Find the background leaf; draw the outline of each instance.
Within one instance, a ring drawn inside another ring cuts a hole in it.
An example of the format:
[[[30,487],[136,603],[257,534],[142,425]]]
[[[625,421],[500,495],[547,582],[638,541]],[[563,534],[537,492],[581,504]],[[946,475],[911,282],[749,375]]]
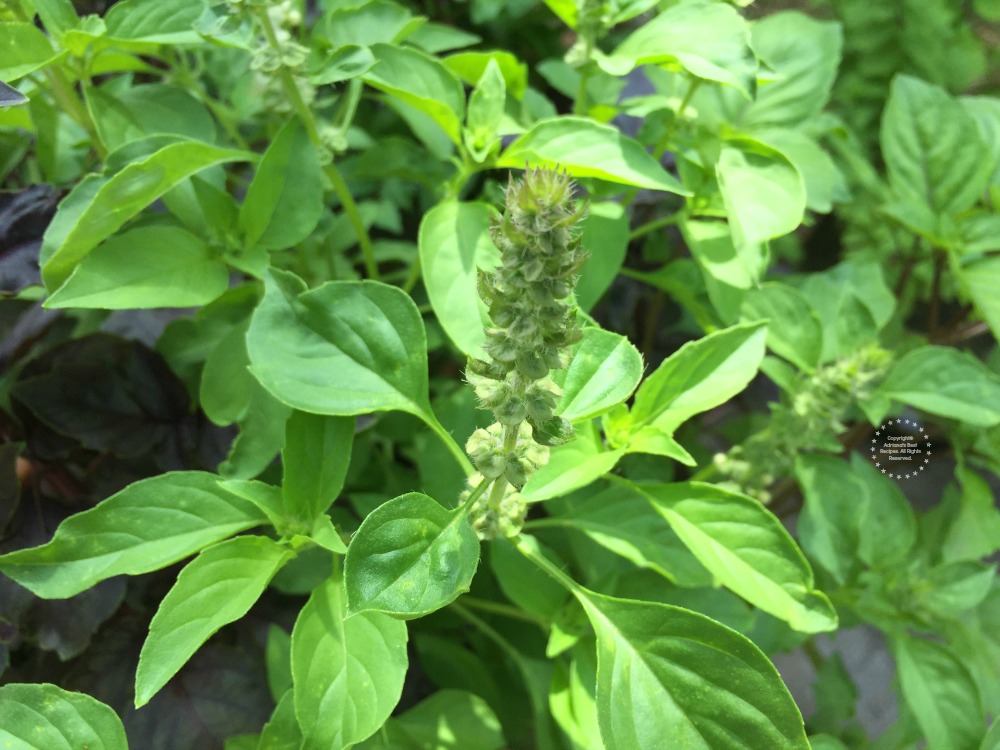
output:
[[[985,427],[1000,424],[1000,377],[972,356],[952,348],[940,346],[925,346],[908,353],[895,362],[875,393],[934,414]]]
[[[732,86],[748,98],[752,97],[756,89],[757,59],[751,47],[747,24],[737,11],[729,6],[704,0],[694,0],[674,5],[641,26],[624,40],[612,54],[612,60],[625,61],[631,66],[672,63],[681,67],[694,76]]]
[[[465,100],[463,88],[458,78],[437,59],[411,48],[403,48],[381,43],[373,45],[371,49],[377,61],[375,66],[363,76],[366,83],[397,98],[430,116],[457,145],[461,142],[461,125],[464,118]]]
[[[310,414],[296,410],[287,422],[284,448],[282,454],[283,475],[282,490],[285,508],[292,516],[310,523],[329,508],[342,490],[350,462],[356,423],[355,419]]]
[[[971,206],[984,191],[992,172],[991,161],[981,158],[985,149],[975,122],[966,110],[942,89],[910,76],[900,75],[894,78],[882,121],[881,143],[890,182],[894,190],[903,201],[923,205],[936,217],[953,215]]]
[[[744,123],[751,125],[796,125],[817,115],[829,99],[840,62],[843,32],[839,23],[817,20],[795,10],[770,14],[754,22],[751,28],[752,43],[756,53],[773,72],[772,80],[760,86],[755,99],[744,116]]]
[[[968,671],[947,648],[928,640],[902,636],[894,639],[893,643],[902,693],[927,739],[930,750],[976,750],[985,733],[979,693]]]

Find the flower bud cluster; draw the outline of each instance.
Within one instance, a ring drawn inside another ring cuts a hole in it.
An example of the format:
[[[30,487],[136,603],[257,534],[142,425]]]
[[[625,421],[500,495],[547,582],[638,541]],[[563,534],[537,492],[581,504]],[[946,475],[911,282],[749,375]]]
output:
[[[551,370],[567,366],[571,347],[582,337],[570,299],[578,270],[585,259],[577,228],[585,213],[573,199],[574,186],[566,174],[544,169],[528,171],[520,182],[512,179],[505,193],[506,211],[491,227],[492,237],[501,254],[501,263],[492,271],[479,273],[479,293],[488,306],[491,325],[487,328],[484,348],[489,360],[470,359],[466,375],[484,409],[492,410],[496,423],[473,434],[466,447],[478,472],[496,483],[484,506],[492,521],[473,514],[473,521],[485,539],[520,528],[525,504],[511,500],[505,492],[508,483],[516,492],[548,458],[548,448],[572,439],[572,424],[555,414],[562,392],[549,375]],[[511,517],[503,508],[521,513],[521,518]]]
[[[843,421],[854,404],[864,400],[884,374],[891,360],[891,354],[875,344],[862,348],[850,356],[819,368],[815,373],[801,375],[784,402],[773,406],[771,422],[766,430],[754,435],[725,454],[717,454],[714,458],[715,468],[729,480],[721,485],[755,496],[766,504],[772,498],[767,489],[777,478],[790,474],[797,453],[815,450],[839,451],[842,447],[836,438],[845,428]]]
[[[510,538],[518,535],[523,527],[528,504],[520,493],[511,485],[505,487],[503,495],[494,508],[491,505],[489,496],[481,496],[474,502],[470,512],[470,518],[474,530],[481,539],[500,537]],[[465,502],[471,494],[483,481],[490,481],[481,474],[477,473],[470,476],[468,482],[470,488],[460,495],[460,502]]]
[[[567,175],[547,170],[529,171],[521,182],[511,182],[506,191],[506,211],[491,229],[492,239],[501,252],[501,263],[493,272],[480,272],[479,293],[487,304],[492,325],[486,329],[487,341],[484,348],[491,361],[471,359],[466,373],[484,408],[492,409],[499,424],[516,425],[525,420],[532,426],[535,441],[548,445],[560,444],[572,436],[570,425],[554,414],[561,391],[548,376],[551,370],[567,366],[570,346],[580,340],[581,334],[569,298],[584,257],[577,228],[584,214],[573,202],[573,185]]]
[[[537,444],[532,438],[531,426],[523,422],[519,426],[518,440],[512,449],[506,450],[504,430],[500,423],[495,423],[486,429],[477,429],[468,440],[466,449],[477,470],[488,479],[495,479],[503,476],[511,486],[520,489],[531,475],[541,466],[548,462],[549,454],[548,447]]]
[[[265,109],[281,113],[290,112],[293,108],[284,89],[284,84],[279,78],[279,71],[287,70],[303,102],[308,105],[315,101],[316,91],[306,78],[304,71],[310,49],[295,40],[294,30],[303,24],[303,16],[294,0],[226,0],[230,14],[247,19],[255,18],[266,27],[260,30],[266,33],[259,34],[250,65],[253,75],[253,88],[256,95],[262,102]]]

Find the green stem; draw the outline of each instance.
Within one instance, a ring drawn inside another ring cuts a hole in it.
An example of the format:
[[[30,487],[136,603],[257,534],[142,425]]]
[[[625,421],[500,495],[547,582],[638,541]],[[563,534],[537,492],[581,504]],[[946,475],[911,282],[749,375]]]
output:
[[[440,423],[432,412],[428,412],[420,415],[426,424],[430,427],[446,446],[467,475],[471,475],[475,470],[462,448],[455,440],[452,436]]]
[[[497,645],[505,653],[515,653],[516,651],[511,643],[502,636],[494,629],[484,621],[474,614],[465,606],[456,601],[451,604],[450,608],[463,619],[472,624]]]
[[[324,170],[334,189],[355,232],[364,260],[368,277],[379,281],[379,273],[371,241],[357,205],[346,183],[334,163],[331,161],[325,165]],[[312,111],[303,99],[290,69],[282,65],[277,71],[288,98],[303,124],[314,146],[322,153],[327,151],[321,137],[316,119]],[[280,46],[276,32],[265,7],[259,6],[256,14],[262,29],[269,44],[276,53],[280,54]]]
[[[490,486],[494,481],[486,478],[483,478],[479,485],[470,493],[470,495],[462,505],[462,509],[465,514],[469,513],[474,504]]]
[[[99,157],[103,161],[107,155],[107,151],[88,109],[78,95],[62,69],[54,66],[45,67],[44,72],[52,88],[54,98],[59,106],[76,122],[85,130]]]
[[[655,150],[655,157],[659,160],[667,149],[671,140],[676,132],[677,126],[691,100],[701,84],[702,78],[694,78],[689,86],[687,91],[678,108],[676,117],[659,141]]]
[[[557,567],[530,543],[525,534],[515,538],[514,543],[518,550],[572,594],[577,595],[581,593],[581,586],[569,576]]]
[[[410,294],[421,277],[421,264],[419,252],[418,251],[411,265],[407,276],[402,286],[402,290]]]
[[[490,509],[498,512],[505,493],[506,487],[508,483],[505,477],[502,475],[496,479],[488,502]],[[516,449],[520,427],[520,423],[516,425],[504,425],[504,443],[503,448],[505,456]]]
[[[547,628],[548,623],[542,618],[514,607],[513,606],[465,595],[460,600],[464,606],[486,612],[524,621]]]
[[[580,68],[580,75],[577,92],[576,99],[574,103],[574,114],[583,116],[586,112],[586,90],[590,79],[592,63],[591,58],[594,46],[594,38],[590,35],[586,35],[584,39],[585,48],[584,63]]]
[[[662,228],[679,223],[684,217],[684,211],[679,211],[668,216],[652,221],[637,228],[629,233],[629,241],[631,241]]]

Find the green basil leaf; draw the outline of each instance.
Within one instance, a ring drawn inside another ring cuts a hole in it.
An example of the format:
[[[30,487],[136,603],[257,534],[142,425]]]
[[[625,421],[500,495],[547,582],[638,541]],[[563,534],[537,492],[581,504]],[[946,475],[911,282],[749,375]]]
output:
[[[825,595],[813,588],[813,573],[807,561],[780,521],[756,500],[703,483],[692,482],[667,485],[635,485],[670,524],[677,535],[700,562],[724,585],[751,603],[802,632],[821,632],[836,629],[838,616]]]
[[[419,493],[409,493],[384,503],[367,516],[351,540],[345,561],[345,580],[349,613],[376,611],[408,619],[423,616],[448,604],[468,590],[479,562],[479,542],[462,509],[448,510],[426,495]]]
[[[317,31],[336,48],[351,44],[372,45],[378,43],[398,43],[423,26],[426,19],[413,16],[412,12],[398,3],[384,0],[376,0],[360,4],[350,4],[345,7],[331,6],[323,16],[317,25]]]
[[[484,162],[497,142],[498,129],[504,114],[506,99],[506,84],[502,73],[496,61],[490,58],[483,72],[470,95],[466,121],[466,129],[463,134],[466,145],[470,152],[477,161]]]
[[[939,346],[924,346],[910,352],[896,361],[875,393],[915,407],[930,413],[984,427],[1000,424],[1000,377],[973,356],[949,347]]]
[[[622,134],[618,129],[586,118],[573,116],[561,116],[557,118],[539,121],[507,148],[496,166],[517,169],[528,167],[561,168],[574,177],[591,177],[622,184],[685,195],[690,194],[674,177],[664,170],[639,142]]]
[[[375,411],[400,410],[424,417],[429,413],[426,339],[419,312],[409,295],[397,288],[376,282],[329,282],[309,292],[298,278],[288,272],[274,271],[265,276],[265,296],[253,315],[246,340],[254,376],[277,398],[295,409],[318,414],[349,416]]]
[[[742,289],[750,289],[762,275],[766,269],[767,258],[765,253],[760,252],[761,247],[736,247],[730,229],[726,223],[718,221],[685,220],[681,225],[682,232],[698,265],[714,279],[726,285]]]
[[[976,685],[967,669],[947,647],[927,640],[902,636],[894,639],[893,644],[902,694],[927,740],[929,750],[977,750],[985,733],[980,696]]]
[[[766,127],[752,130],[752,139],[778,152],[792,164],[802,177],[806,195],[806,207],[816,212],[827,213],[832,210],[834,201],[845,202],[851,197],[844,176],[829,154],[821,147],[815,138],[800,131],[784,127]]]
[[[145,705],[214,633],[222,627],[243,617],[264,591],[272,577],[293,554],[287,547],[261,536],[240,536],[206,548],[180,572],[174,585],[164,598],[150,624],[149,635],[143,645],[136,673],[135,704],[137,708]]]
[[[76,28],[80,25],[80,20],[74,8],[71,0],[35,0],[35,9],[47,32],[59,40],[66,31]]]
[[[588,485],[613,469],[624,453],[624,449],[608,450],[602,444],[598,433],[590,423],[584,422],[577,425],[575,438],[569,442],[551,449],[549,461],[530,478],[522,490],[522,494],[528,502],[536,502],[567,494],[572,491]]]
[[[809,750],[801,715],[773,665],[753,643],[740,634],[701,614],[664,604],[625,600],[582,591],[577,593],[597,636],[597,708],[601,734],[607,747],[640,750],[662,750],[664,744],[698,750],[744,750],[748,747],[781,750]]]
[[[467,84],[473,86],[480,82],[487,69],[495,65],[501,75],[505,89],[517,100],[522,99],[528,86],[528,67],[509,51],[493,50],[488,52],[470,51],[451,54],[443,59],[443,63]]]
[[[629,241],[629,229],[628,218],[622,204],[611,201],[589,203],[587,216],[584,220],[581,235],[581,246],[588,255],[581,271],[575,290],[577,301],[581,309],[588,311],[596,305],[616,278],[624,262]]]
[[[317,86],[330,84],[352,79],[369,71],[376,63],[374,56],[369,48],[355,44],[347,44],[337,50],[328,58],[309,73],[309,82]]]
[[[371,49],[377,61],[376,65],[363,76],[366,83],[404,102],[431,117],[444,131],[455,144],[461,143],[461,126],[465,112],[465,99],[462,85],[458,78],[437,59],[414,49],[397,47],[386,44],[374,44]]]
[[[959,466],[955,474],[961,484],[960,508],[949,526],[941,548],[942,559],[946,562],[970,559],[977,559],[990,555],[1000,548],[1000,509],[996,509],[992,489],[980,476],[967,467]]]
[[[333,503],[342,490],[350,462],[355,430],[355,419],[318,415],[295,411],[287,422],[282,462],[284,472],[282,487],[285,508],[291,516],[310,522],[322,515]]]
[[[432,208],[421,221],[418,238],[422,274],[429,299],[439,321],[453,343],[466,355],[483,358],[482,346],[486,342],[484,328],[491,325],[485,304],[478,295],[477,286],[479,268],[487,271],[499,262],[500,255],[490,238],[489,227],[493,212],[488,205],[481,203],[444,202]]]
[[[16,80],[41,68],[60,57],[45,34],[31,23],[0,23],[0,39],[3,43],[0,47],[0,82],[10,82]]]
[[[860,539],[859,523],[860,517],[857,499],[865,494],[861,479],[854,475],[846,463],[835,457],[821,454],[804,454],[797,457],[795,474],[803,489],[804,503],[798,521],[798,532],[802,546],[812,559],[829,572],[837,583],[843,584],[850,580],[859,570],[857,555]]]
[[[159,569],[182,559],[210,544],[266,522],[266,516],[251,503],[221,488],[215,474],[191,471],[169,473],[134,483],[87,511],[71,516],[60,524],[52,540],[45,545],[0,555],[0,570],[39,596],[46,598],[67,598],[87,589],[104,579],[121,574],[137,575]]]
[[[550,694],[550,709],[555,720],[578,750],[607,750],[601,738],[596,701],[596,655],[589,641],[575,646],[572,652],[570,665],[566,665],[561,661],[557,661]]]
[[[56,748],[100,748],[104,750],[127,750],[128,743],[122,722],[110,707],[85,694],[67,691],[53,684],[22,684],[12,683],[0,687],[0,743],[15,750],[52,750]]]
[[[684,545],[670,526],[642,493],[631,487],[617,482],[581,502],[572,502],[568,511],[545,523],[579,530],[598,544],[630,561],[640,568],[647,568],[680,585],[702,587],[714,585],[713,578]]]
[[[104,16],[108,36],[112,38],[159,44],[199,44],[203,41],[194,28],[204,10],[203,5],[185,0],[123,0],[112,6]]]
[[[185,89],[171,84],[141,84],[122,90],[110,91],[98,88],[88,88],[86,93],[87,103],[102,141],[112,153],[105,167],[106,171],[116,171],[139,159],[151,155],[155,149],[144,150],[141,157],[137,153],[134,157],[121,147],[145,140],[147,146],[167,146],[165,135],[181,136],[171,141],[191,140],[212,143],[217,138],[217,126],[208,108]]]
[[[245,248],[283,249],[294,246],[310,235],[323,215],[323,179],[319,156],[299,118],[292,118],[276,135],[261,159],[239,213],[239,228],[245,234]]]
[[[342,750],[367,738],[379,729],[399,701],[408,664],[406,647],[407,633],[406,623],[377,612],[362,612],[347,619],[343,583],[336,577],[327,580],[315,589],[296,620],[292,636],[292,665],[295,713],[304,738],[303,747]]]
[[[750,36],[747,24],[740,14],[730,6],[705,0],[694,0],[674,5],[641,26],[624,40],[611,55],[616,64],[623,63],[626,69],[616,69],[616,73],[627,73],[631,67],[646,64],[679,66],[697,78],[719,82],[735,88],[748,99],[752,98],[757,88],[757,58],[750,46]]]
[[[771,282],[763,284],[758,288],[748,290],[741,305],[741,320],[747,322],[768,321],[767,344],[773,351],[807,372],[813,371],[819,362],[823,346],[823,327],[807,297],[799,290],[785,284]]]
[[[632,394],[642,376],[643,366],[641,354],[626,338],[612,332],[591,328],[585,330],[582,340],[575,351],[562,384],[563,394],[556,413],[572,421],[595,417],[624,401]]]
[[[199,306],[207,304],[227,290],[229,278],[228,269],[202,239],[179,227],[167,225],[154,225],[137,228],[109,238],[84,258],[67,279],[45,302],[46,308],[138,309]]]
[[[989,326],[996,340],[1000,342],[1000,295],[995,294],[1000,285],[1000,255],[995,254],[956,268],[956,277],[980,314]]]
[[[882,119],[881,144],[891,185],[903,203],[925,207],[933,217],[952,216],[972,206],[986,189],[992,173],[992,165],[989,159],[982,158],[985,149],[975,121],[962,105],[941,88],[906,75],[898,75],[893,81]]]
[[[716,174],[736,248],[751,247],[794,231],[803,221],[806,205],[806,192],[802,177],[792,164],[777,151],[756,149],[749,141],[743,147],[723,146],[716,168]]]
[[[798,125],[818,114],[829,99],[840,63],[843,33],[839,23],[828,21],[819,21],[799,12],[790,11],[770,14],[754,22],[751,28],[752,45],[756,53],[774,73],[773,79],[758,88],[757,95],[744,116],[744,122],[749,125]]]
[[[236,422],[246,414],[253,396],[254,386],[260,387],[248,371],[249,363],[246,344],[246,335],[249,325],[249,317],[233,326],[218,342],[205,359],[200,382],[199,402],[207,417],[217,425],[224,426]]]
[[[293,689],[289,688],[286,692],[282,694],[269,720],[262,729],[258,742],[254,747],[258,750],[301,750],[303,746],[303,737],[296,718]]]
[[[996,580],[996,566],[982,563],[978,561],[967,560],[947,563],[932,568],[920,582],[920,590],[915,598],[921,605],[940,617],[953,618],[979,605],[988,595]]]
[[[744,389],[756,374],[765,353],[766,325],[754,323],[721,330],[683,346],[660,365],[639,387],[629,419],[631,431],[636,432],[645,425],[651,425],[668,435],[692,416],[722,404]]]
[[[474,694],[459,690],[440,690],[400,715],[389,720],[379,734],[358,746],[356,750],[499,750],[507,745],[498,720],[486,701]]]
[[[45,234],[40,255],[44,280],[47,288],[53,290],[63,283],[76,265],[99,244],[155,200],[190,176],[210,166],[225,162],[251,159],[252,155],[245,152],[222,149],[199,142],[181,142],[168,145],[143,160],[130,164],[109,179],[98,178],[80,183],[62,203]]]

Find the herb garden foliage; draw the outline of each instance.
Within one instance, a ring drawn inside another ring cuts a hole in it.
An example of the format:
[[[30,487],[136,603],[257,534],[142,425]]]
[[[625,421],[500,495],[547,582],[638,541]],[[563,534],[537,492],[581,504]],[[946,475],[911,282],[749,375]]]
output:
[[[0,319],[3,332],[0,602],[0,745],[17,748],[104,747],[179,748],[422,748],[578,750],[910,748],[992,750],[1000,747],[1000,593],[994,572],[1000,521],[993,494],[1000,464],[1000,100],[990,97],[998,3],[828,1],[781,12],[710,0],[531,0],[409,5],[390,1],[122,0],[106,8],[60,0],[8,0],[0,12],[0,77],[28,100],[0,111],[0,167],[7,190],[0,229],[10,246]],[[856,717],[857,689],[838,656],[821,646],[834,630],[863,623],[882,632],[896,662],[900,718],[879,738],[868,738]],[[896,481],[868,460],[873,428],[900,417],[919,422],[934,445],[932,470]],[[804,721],[768,655],[801,647],[814,659],[816,708]],[[144,343],[113,335],[108,310],[193,307]],[[15,247],[40,237],[40,279]],[[931,502],[912,507],[919,484]]]

